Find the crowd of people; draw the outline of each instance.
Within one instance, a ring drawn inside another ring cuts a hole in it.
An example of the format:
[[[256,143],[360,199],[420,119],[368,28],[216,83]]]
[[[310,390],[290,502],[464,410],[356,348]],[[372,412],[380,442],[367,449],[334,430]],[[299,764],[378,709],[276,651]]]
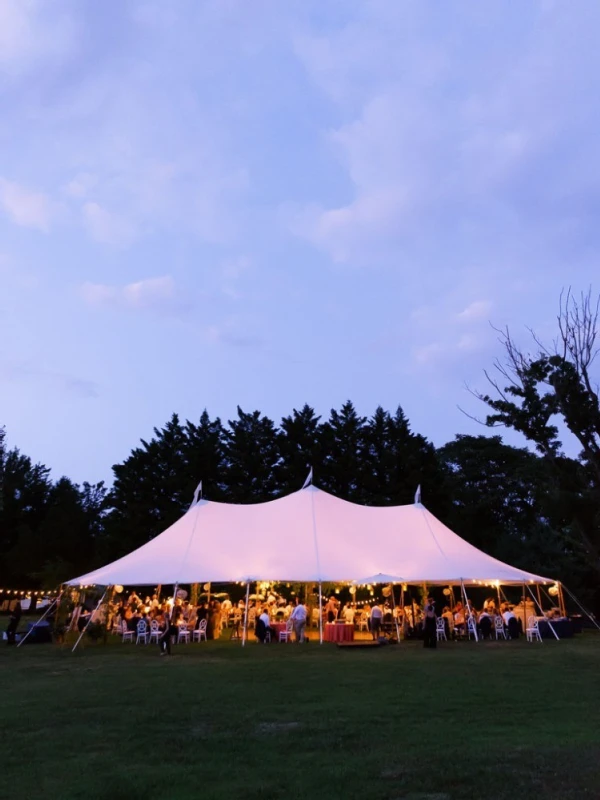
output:
[[[262,596],[251,595],[247,610],[245,598],[234,604],[227,594],[209,596],[195,603],[189,601],[185,592],[175,597],[162,598],[156,593],[143,598],[134,591],[127,595],[114,595],[108,606],[108,616],[98,620],[117,633],[138,635],[140,621],[146,631],[154,630],[163,653],[170,653],[171,642],[178,639],[182,630],[192,633],[200,628],[207,639],[219,639],[227,628],[233,636],[241,637],[243,627],[247,624],[248,636],[254,635],[260,641],[278,640],[281,626],[273,627],[277,623],[286,623],[286,638],[293,636],[299,643],[307,640],[306,627],[318,628],[330,624],[347,624],[377,640],[383,636],[394,637],[401,633],[403,638],[422,638],[425,647],[436,647],[439,631],[438,620],[443,619],[445,636],[449,639],[467,638],[476,629],[478,637],[487,638],[493,636],[498,617],[510,638],[517,638],[522,628],[522,621],[536,612],[532,602],[523,600],[521,610],[491,597],[485,600],[481,609],[475,609],[467,599],[445,605],[438,613],[433,596],[427,597],[421,605],[413,599],[403,605],[397,605],[389,599],[355,602],[353,597],[343,604],[336,595],[322,598],[320,619],[318,597],[311,595],[305,603],[299,597],[287,598],[272,592]],[[76,606],[70,621],[70,628],[83,630],[93,613]]]

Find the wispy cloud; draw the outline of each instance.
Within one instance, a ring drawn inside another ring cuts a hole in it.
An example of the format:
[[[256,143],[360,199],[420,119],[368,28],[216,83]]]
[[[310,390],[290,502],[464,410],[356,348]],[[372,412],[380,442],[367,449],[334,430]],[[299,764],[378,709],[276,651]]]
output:
[[[0,359],[0,376],[7,381],[19,381],[28,380],[49,385],[66,391],[71,394],[84,398],[97,398],[100,394],[99,385],[95,381],[60,371],[49,369],[31,362],[23,361],[12,361]]]
[[[50,229],[55,210],[49,197],[45,194],[0,177],[0,207],[12,222],[20,226],[35,229],[48,233]]]
[[[137,234],[134,226],[128,219],[113,213],[104,208],[96,202],[86,202],[82,209],[85,228],[95,241],[105,244],[120,246],[127,246],[135,240]]]
[[[177,294],[175,282],[170,275],[160,277],[150,278],[120,286],[106,284],[86,282],[81,287],[81,295],[86,303],[93,306],[103,307],[113,307],[131,310],[144,310],[164,312],[171,312],[181,310],[186,307]]]
[[[458,314],[458,319],[462,322],[470,322],[489,318],[492,306],[491,302],[480,300],[481,301],[476,301],[470,304]]]

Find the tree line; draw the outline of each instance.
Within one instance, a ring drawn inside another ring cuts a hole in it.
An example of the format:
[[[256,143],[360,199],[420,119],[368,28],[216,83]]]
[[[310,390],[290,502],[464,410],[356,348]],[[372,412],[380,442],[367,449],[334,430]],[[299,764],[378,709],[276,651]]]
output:
[[[48,588],[127,553],[157,535],[186,511],[200,478],[206,498],[246,504],[272,499],[301,488],[312,465],[316,485],[342,498],[363,504],[384,505],[412,503],[417,486],[422,485],[424,505],[465,539],[495,557],[522,568],[561,579],[591,605],[598,606],[600,566],[600,409],[591,374],[598,314],[589,294],[576,301],[568,294],[559,314],[559,336],[551,350],[535,339],[538,349],[533,355],[523,355],[507,331],[502,333],[507,359],[490,378],[492,391],[478,394],[491,411],[483,421],[489,426],[501,424],[519,431],[535,445],[536,451],[507,445],[499,435],[458,436],[438,449],[422,435],[413,431],[401,407],[392,412],[379,408],[369,417],[361,416],[350,401],[324,419],[306,404],[277,423],[259,411],[238,410],[235,418],[226,422],[203,411],[197,421],[181,420],[176,414],[133,449],[127,459],[113,467],[114,484],[76,484],[66,476],[53,481],[49,469],[6,443],[6,432],[0,428],[0,573],[5,587]],[[570,431],[583,447],[577,459],[564,455],[557,422]]]

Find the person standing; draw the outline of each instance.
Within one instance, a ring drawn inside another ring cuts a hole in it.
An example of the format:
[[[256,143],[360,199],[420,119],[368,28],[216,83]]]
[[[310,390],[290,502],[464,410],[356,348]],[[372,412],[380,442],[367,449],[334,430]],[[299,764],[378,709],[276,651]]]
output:
[[[304,604],[300,600],[299,598],[296,598],[296,605],[291,613],[290,617],[295,633],[296,642],[305,642],[305,632],[307,616],[307,610]]]
[[[380,635],[383,617],[383,612],[381,606],[375,602],[371,610],[370,623],[371,631],[373,640],[377,640]]]
[[[158,642],[160,651],[160,655],[171,655],[171,617],[168,610],[164,610],[164,628],[162,634],[159,638]]]
[[[423,621],[424,639],[424,647],[435,648],[437,644],[436,623],[435,601],[432,596],[429,596],[423,610],[424,617]]]
[[[17,629],[21,618],[22,612],[21,604],[18,599],[10,613],[9,622],[6,630],[7,638],[7,645],[15,644]]]

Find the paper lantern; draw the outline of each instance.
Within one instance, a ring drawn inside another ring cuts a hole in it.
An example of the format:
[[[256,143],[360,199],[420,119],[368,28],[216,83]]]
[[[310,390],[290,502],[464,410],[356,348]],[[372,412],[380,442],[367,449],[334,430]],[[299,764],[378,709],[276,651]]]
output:
[[[209,591],[210,587],[210,583],[207,583],[203,585],[204,592],[205,591]]]
[[[392,591],[391,587],[389,586],[385,586],[382,590],[382,594],[384,597],[388,597],[391,595]]]
[[[124,591],[124,587],[121,585],[116,585],[114,588],[115,593],[120,594]]]
[[[559,588],[556,584],[548,589],[548,593],[552,596],[557,596],[559,593]]]
[[[447,587],[443,589],[443,593],[445,596],[449,596],[451,595],[451,591],[450,588]]]
[[[349,591],[351,595],[355,595],[356,593],[356,587],[354,586],[350,586]]]

